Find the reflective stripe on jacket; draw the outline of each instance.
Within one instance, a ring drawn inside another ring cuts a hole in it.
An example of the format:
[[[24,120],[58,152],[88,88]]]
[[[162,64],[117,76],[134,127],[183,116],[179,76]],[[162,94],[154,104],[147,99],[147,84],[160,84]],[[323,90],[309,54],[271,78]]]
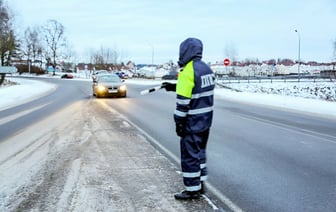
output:
[[[214,75],[212,71],[209,66],[200,60],[200,58],[195,58],[186,64],[182,71],[179,73],[178,80],[176,88],[177,99],[176,104],[176,109],[174,113],[174,119],[176,123],[182,123],[185,127],[186,133],[193,133],[202,132],[210,128],[212,121],[213,114],[214,92]]]

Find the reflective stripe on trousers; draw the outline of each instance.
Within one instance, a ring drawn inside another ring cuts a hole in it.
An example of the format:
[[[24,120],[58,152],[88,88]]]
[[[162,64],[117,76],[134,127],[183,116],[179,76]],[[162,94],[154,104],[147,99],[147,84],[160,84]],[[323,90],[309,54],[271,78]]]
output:
[[[201,189],[201,185],[200,181],[204,181],[207,177],[206,154],[206,147],[209,135],[209,130],[201,133],[187,134],[186,136],[182,137],[180,142],[181,148],[181,165],[183,176],[183,180],[185,187],[187,191],[196,191]]]

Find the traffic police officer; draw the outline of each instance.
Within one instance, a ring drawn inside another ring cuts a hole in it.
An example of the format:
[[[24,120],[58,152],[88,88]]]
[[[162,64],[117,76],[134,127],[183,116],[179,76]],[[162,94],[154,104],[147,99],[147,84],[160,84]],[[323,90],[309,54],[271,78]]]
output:
[[[175,194],[175,198],[179,200],[197,199],[204,191],[204,182],[207,177],[206,154],[206,148],[209,135],[209,130],[212,124],[213,112],[215,79],[214,74],[209,66],[202,61],[203,44],[198,38],[188,38],[180,44],[178,65],[182,68],[178,76],[177,84],[174,84],[166,82],[162,83],[162,87],[169,91],[176,91],[176,109],[174,113],[174,119],[176,126],[176,134],[180,137],[181,165],[185,190],[180,193]]]

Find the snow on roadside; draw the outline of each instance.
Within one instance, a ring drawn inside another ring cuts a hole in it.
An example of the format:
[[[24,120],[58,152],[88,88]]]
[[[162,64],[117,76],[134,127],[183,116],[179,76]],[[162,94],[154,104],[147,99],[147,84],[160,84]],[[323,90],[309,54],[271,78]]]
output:
[[[1,97],[0,106],[0,110],[4,110],[5,109],[37,99],[42,96],[56,89],[56,85],[54,84],[44,82],[35,80],[32,80],[20,78],[8,78],[10,81],[15,83],[14,85],[8,86],[1,86],[0,89],[0,99]]]
[[[328,101],[336,101],[336,83],[331,81],[319,82],[307,81],[309,82],[299,82],[301,83],[293,82],[277,82],[269,83],[271,82],[251,83],[235,83],[225,84],[229,87],[238,90],[246,92],[258,93],[275,94],[282,96],[291,96],[307,98],[327,100]]]
[[[300,97],[282,95],[261,93],[239,92],[223,88],[217,88],[215,91],[215,97],[224,99],[232,101],[236,101],[246,103],[259,105],[279,108],[283,110],[290,110],[299,112],[303,113],[307,113],[328,118],[336,119],[336,103],[328,101],[317,99],[302,98]]]

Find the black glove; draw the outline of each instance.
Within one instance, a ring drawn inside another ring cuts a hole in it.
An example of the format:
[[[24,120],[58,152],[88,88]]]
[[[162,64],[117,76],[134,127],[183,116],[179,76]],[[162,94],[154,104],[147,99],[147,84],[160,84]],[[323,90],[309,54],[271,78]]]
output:
[[[184,65],[181,61],[176,62],[178,63],[178,66],[182,68]]]
[[[181,137],[185,136],[185,128],[184,124],[180,123],[176,123],[176,134],[180,137]]]
[[[176,91],[176,84],[167,82],[163,82],[161,86],[163,89],[164,87],[166,91]]]

